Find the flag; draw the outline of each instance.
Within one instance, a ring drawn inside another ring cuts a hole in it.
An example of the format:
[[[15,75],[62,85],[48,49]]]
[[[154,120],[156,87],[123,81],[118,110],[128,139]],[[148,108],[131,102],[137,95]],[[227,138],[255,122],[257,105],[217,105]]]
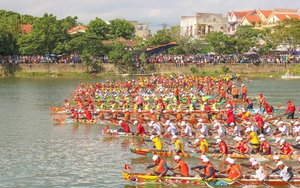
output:
[[[125,164],[124,166],[124,170],[132,169],[131,168],[129,165]]]

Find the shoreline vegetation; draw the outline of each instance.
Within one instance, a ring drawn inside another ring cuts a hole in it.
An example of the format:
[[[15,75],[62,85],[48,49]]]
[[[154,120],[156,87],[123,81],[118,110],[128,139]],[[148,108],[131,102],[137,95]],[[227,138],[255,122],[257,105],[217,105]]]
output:
[[[98,70],[91,72],[89,71],[89,67],[87,67],[83,64],[78,64],[73,68],[66,64],[59,65],[55,64],[49,65],[48,66],[41,64],[29,66],[25,64],[22,65],[10,66],[1,65],[0,67],[1,77],[91,77],[103,77],[126,76],[133,76],[150,75],[154,74],[158,75],[175,74],[190,74],[208,76],[219,76],[225,74],[237,73],[241,75],[241,77],[272,77],[277,78],[282,76],[287,72],[292,73],[296,75],[300,74],[300,64],[289,65],[279,64],[268,64],[256,66],[252,64],[226,64],[212,65],[208,64],[202,67],[197,66],[193,65],[189,65],[185,67],[177,67],[171,64],[165,65],[158,64],[153,66],[152,70],[146,70],[142,75],[140,69],[138,69],[133,72],[128,72],[120,71],[112,64],[108,64],[104,65]]]

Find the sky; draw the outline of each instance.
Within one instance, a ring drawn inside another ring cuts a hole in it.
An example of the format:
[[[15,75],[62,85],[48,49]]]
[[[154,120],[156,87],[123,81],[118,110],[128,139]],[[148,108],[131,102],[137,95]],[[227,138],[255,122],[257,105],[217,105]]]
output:
[[[0,0],[0,9],[17,12],[21,14],[27,14],[39,17],[42,17],[44,13],[52,14],[58,18],[56,19],[62,19],[68,16],[77,16],[80,23],[87,24],[97,17],[105,21],[107,21],[118,18],[122,18],[130,21],[149,22],[150,23],[151,33],[155,33],[159,29],[163,28],[162,24],[167,24],[167,27],[175,26],[180,24],[181,16],[193,16],[197,13],[209,13],[222,14],[225,18],[227,11],[237,11],[258,9],[271,10],[275,8],[290,8],[297,9],[300,4],[298,0],[217,0],[151,0],[147,1],[143,0]]]

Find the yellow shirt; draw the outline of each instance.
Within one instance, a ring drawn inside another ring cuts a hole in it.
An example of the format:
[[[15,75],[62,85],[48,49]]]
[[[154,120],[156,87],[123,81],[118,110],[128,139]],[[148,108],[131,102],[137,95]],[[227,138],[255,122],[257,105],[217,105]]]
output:
[[[204,154],[207,154],[209,149],[208,148],[208,144],[206,140],[204,139],[203,139],[200,144],[200,151],[203,152],[202,149],[204,146],[205,150]]]
[[[152,142],[153,142],[156,149],[158,150],[162,150],[163,148],[163,147],[162,143],[160,139],[156,137],[155,136],[152,140]]]
[[[252,137],[252,139],[250,141],[251,144],[257,144],[257,146],[254,145],[251,147],[255,148],[259,148],[259,140],[255,132],[252,131],[250,134]]]
[[[184,147],[182,142],[180,141],[182,140],[177,139],[174,144],[177,151],[178,150],[180,150],[183,154],[184,152]]]

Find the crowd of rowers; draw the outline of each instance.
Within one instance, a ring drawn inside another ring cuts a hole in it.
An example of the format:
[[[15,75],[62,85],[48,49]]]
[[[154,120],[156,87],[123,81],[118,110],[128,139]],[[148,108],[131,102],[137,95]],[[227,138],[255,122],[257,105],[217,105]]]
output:
[[[173,172],[172,176],[183,177],[194,177],[190,174],[190,170],[196,173],[195,176],[196,178],[200,178],[204,181],[211,178],[226,177],[234,181],[247,177],[246,174],[255,172],[255,175],[251,176],[260,181],[263,185],[267,186],[266,182],[274,172],[278,175],[274,178],[280,178],[288,184],[293,179],[294,175],[299,173],[300,166],[292,167],[284,163],[278,156],[274,156],[272,160],[274,165],[267,164],[263,165],[254,158],[249,158],[248,164],[237,164],[235,160],[229,157],[226,158],[224,162],[228,166],[223,169],[216,169],[214,165],[206,155],[201,155],[199,158],[200,165],[194,166],[189,169],[187,164],[179,155],[175,155],[173,159],[176,164],[175,166],[171,167],[167,164],[165,160],[156,155],[152,156],[153,163],[146,167],[145,170],[147,170],[153,168],[153,169],[148,172],[147,175],[152,175],[161,177],[166,176],[169,170]],[[246,172],[240,167],[242,166],[249,168]],[[300,163],[300,157],[296,162]],[[204,170],[202,172],[198,170]],[[154,168],[153,167],[158,167]]]

